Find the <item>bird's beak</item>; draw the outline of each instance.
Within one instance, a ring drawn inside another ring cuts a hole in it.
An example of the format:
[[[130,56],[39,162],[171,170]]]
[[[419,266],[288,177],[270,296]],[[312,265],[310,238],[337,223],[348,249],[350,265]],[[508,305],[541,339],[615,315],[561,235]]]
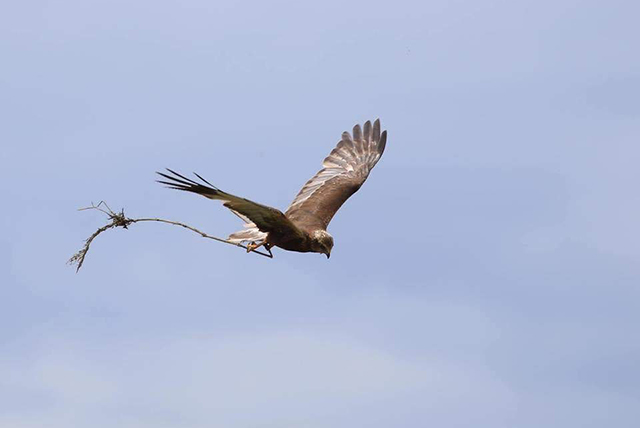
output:
[[[328,259],[330,258],[330,253],[326,253],[327,260]]]

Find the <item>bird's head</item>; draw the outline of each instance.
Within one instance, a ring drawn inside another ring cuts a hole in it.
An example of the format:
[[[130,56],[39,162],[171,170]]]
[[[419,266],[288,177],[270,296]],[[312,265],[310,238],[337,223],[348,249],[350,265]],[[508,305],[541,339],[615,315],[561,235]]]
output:
[[[333,238],[327,231],[323,230],[316,230],[313,234],[314,251],[320,253],[325,254],[329,259],[333,244],[334,246]]]

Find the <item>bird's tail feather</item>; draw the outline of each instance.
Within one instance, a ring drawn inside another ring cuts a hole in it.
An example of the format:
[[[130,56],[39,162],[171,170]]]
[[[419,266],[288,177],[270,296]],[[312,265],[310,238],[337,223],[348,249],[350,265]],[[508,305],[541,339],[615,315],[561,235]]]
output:
[[[257,228],[256,224],[252,222],[249,218],[242,214],[232,209],[229,210],[245,222],[244,229],[229,235],[228,240],[235,243],[250,242],[258,242],[266,239],[267,233],[261,231]]]
[[[261,231],[252,223],[248,224],[245,224],[245,229],[234,233],[230,234],[227,240],[234,243],[251,242],[259,242],[265,240],[267,236],[267,233]]]

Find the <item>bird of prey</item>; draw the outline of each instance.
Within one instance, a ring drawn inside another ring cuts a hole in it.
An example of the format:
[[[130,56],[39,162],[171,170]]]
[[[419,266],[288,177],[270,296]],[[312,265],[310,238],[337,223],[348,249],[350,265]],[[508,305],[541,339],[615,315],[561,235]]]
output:
[[[373,125],[368,120],[363,127],[356,125],[353,129],[353,135],[344,132],[340,141],[322,163],[322,169],[305,184],[285,212],[222,191],[195,173],[200,182],[195,181],[169,169],[167,173],[157,172],[164,179],[157,182],[167,185],[170,188],[195,193],[210,199],[222,201],[224,205],[245,222],[244,229],[229,236],[228,241],[236,244],[247,243],[247,252],[253,251],[262,246],[267,250],[272,258],[271,248],[275,246],[289,251],[322,253],[329,259],[334,242],[332,237],[326,230],[329,223],[337,211],[349,197],[361,187],[384,152],[388,131],[381,132],[380,121],[376,120]]]

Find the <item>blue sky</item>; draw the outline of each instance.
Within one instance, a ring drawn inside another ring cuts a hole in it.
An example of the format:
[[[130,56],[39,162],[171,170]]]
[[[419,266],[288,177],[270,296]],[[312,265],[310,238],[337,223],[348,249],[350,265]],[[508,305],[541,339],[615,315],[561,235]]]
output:
[[[640,73],[638,3],[630,1],[340,2],[189,2],[61,1],[5,2],[0,8],[0,99],[3,208],[0,212],[0,427],[30,427],[421,427],[635,427],[640,417],[640,345],[636,332],[640,319],[640,167]],[[346,129],[378,116],[389,133],[386,153],[361,190],[343,207],[328,228],[336,240],[332,256],[277,252],[271,261],[163,224],[141,224],[98,237],[80,274],[64,263],[105,219],[96,213],[74,211],[100,199],[134,217],[155,216],[183,221],[221,237],[238,229],[240,222],[217,203],[157,186],[153,172],[165,167],[197,172],[224,190],[284,209]]]

